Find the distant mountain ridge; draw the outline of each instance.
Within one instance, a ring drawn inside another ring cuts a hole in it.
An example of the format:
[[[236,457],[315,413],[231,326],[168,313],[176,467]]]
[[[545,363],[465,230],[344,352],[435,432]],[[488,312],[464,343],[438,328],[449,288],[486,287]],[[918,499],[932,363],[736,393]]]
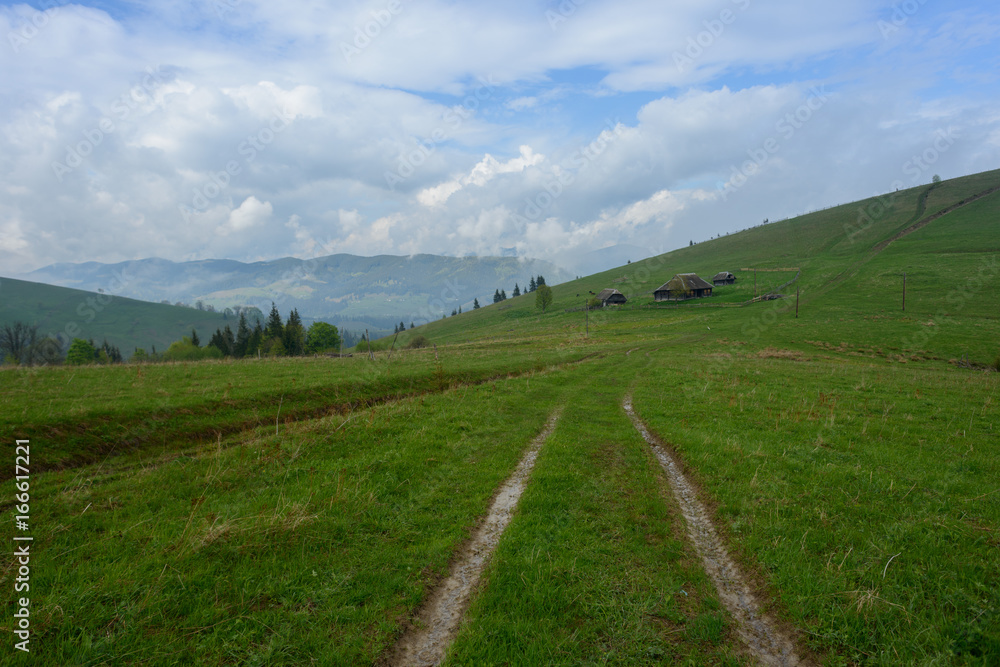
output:
[[[210,304],[219,310],[236,305],[255,305],[267,313],[273,300],[284,313],[296,307],[304,318],[326,320],[348,326],[368,326],[387,329],[401,321],[407,323],[435,320],[459,307],[469,309],[476,298],[482,303],[491,303],[494,291],[499,288],[510,294],[516,283],[523,288],[533,276],[543,275],[551,285],[574,277],[548,261],[507,257],[450,257],[424,254],[407,257],[388,255],[369,257],[339,254],[306,260],[289,257],[250,264],[232,260],[202,260],[182,262],[153,258],[110,264],[95,262],[54,264],[18,277],[26,280],[91,291],[99,291],[142,300]]]

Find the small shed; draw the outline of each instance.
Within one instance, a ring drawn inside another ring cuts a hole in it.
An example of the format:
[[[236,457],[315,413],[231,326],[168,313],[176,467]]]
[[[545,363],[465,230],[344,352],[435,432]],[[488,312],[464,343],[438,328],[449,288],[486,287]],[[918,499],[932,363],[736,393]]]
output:
[[[713,286],[693,273],[676,275],[669,281],[654,291],[654,301],[676,301],[695,298],[711,297]]]
[[[596,295],[596,299],[601,300],[601,308],[610,305],[621,305],[626,303],[627,299],[621,292],[616,289],[610,288],[606,288]]]
[[[730,272],[721,272],[716,274],[713,278],[713,284],[717,286],[721,285],[734,284],[736,281],[736,277]]]

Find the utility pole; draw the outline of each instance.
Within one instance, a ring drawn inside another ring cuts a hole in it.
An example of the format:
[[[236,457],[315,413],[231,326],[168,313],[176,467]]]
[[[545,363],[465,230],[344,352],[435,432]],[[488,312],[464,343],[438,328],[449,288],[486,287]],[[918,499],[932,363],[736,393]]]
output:
[[[589,339],[589,308],[586,298],[585,300],[585,309],[586,331],[586,335],[585,337]]]

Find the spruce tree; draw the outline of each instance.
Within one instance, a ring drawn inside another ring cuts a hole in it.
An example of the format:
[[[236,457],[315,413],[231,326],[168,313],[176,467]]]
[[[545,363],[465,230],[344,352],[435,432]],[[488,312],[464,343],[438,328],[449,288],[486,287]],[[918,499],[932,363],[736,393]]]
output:
[[[196,331],[193,327],[191,334],[191,343],[196,347],[200,347],[200,340],[197,335]],[[106,345],[106,340],[105,343]]]
[[[281,339],[283,335],[283,326],[280,314],[273,301],[272,303],[272,308],[269,314],[267,323],[264,329],[264,332],[267,338]]]
[[[515,289],[514,287],[513,297],[517,297],[521,295],[521,293],[519,287],[517,283],[515,283]]]
[[[536,282],[536,287],[540,287],[546,284],[543,276],[539,275]]]
[[[289,356],[300,356],[304,353],[305,345],[305,330],[300,317],[296,309],[292,309],[285,325],[282,338],[284,353]]]
[[[251,331],[247,323],[246,318],[244,313],[240,311],[238,327],[235,338],[233,356],[241,358],[247,355],[249,340],[251,335]]]
[[[473,309],[479,309],[480,307],[480,305],[477,298],[474,299]]]
[[[495,292],[493,299],[493,303],[495,304],[500,302],[501,301],[500,292],[498,288]]]
[[[500,296],[500,300],[502,301],[507,299],[507,296],[504,290],[501,289]]]
[[[534,276],[532,276],[529,283],[528,290],[529,292],[533,292],[536,291],[537,287],[536,281]]]

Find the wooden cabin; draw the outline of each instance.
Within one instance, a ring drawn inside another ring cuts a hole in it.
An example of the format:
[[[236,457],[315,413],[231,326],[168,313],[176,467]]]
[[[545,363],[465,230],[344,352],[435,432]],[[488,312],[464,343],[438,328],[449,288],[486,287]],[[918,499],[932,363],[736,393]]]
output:
[[[693,273],[675,275],[672,279],[654,291],[654,301],[678,301],[687,299],[708,297],[712,295],[713,286]]]
[[[619,291],[617,289],[607,288],[598,293],[595,298],[601,301],[601,308],[610,305],[621,305],[627,303],[627,298]]]
[[[736,282],[736,277],[730,272],[720,272],[715,275],[712,281],[715,286],[733,284]]]

